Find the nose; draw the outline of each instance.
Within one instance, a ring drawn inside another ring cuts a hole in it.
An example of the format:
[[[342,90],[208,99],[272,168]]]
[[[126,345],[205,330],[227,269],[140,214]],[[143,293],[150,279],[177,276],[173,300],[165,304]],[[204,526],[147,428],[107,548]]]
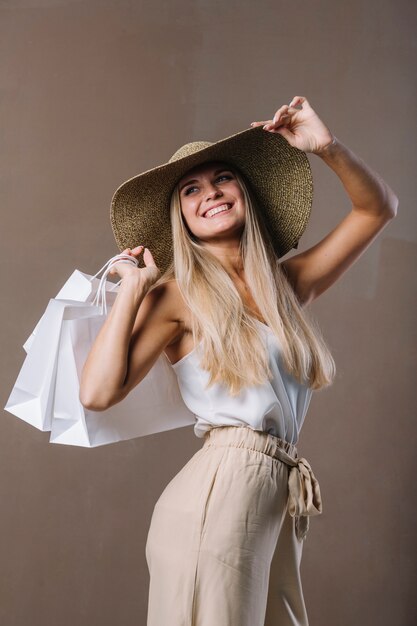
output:
[[[222,195],[222,191],[215,185],[209,185],[209,187],[206,193],[207,200],[217,196]]]

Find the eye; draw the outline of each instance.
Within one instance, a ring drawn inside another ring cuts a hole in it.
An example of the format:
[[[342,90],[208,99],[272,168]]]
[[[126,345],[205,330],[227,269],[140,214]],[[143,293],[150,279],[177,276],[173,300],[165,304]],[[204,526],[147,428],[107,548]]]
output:
[[[218,176],[216,180],[216,182],[222,179],[232,180],[232,176],[225,174],[221,174],[223,175]],[[189,192],[193,190],[198,188],[194,186],[190,186],[192,187],[188,187],[184,192],[184,195],[189,195]]]

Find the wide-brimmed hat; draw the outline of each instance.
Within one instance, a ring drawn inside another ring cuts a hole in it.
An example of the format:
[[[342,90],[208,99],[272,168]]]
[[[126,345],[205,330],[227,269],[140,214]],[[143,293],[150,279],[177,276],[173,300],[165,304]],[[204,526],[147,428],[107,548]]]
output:
[[[168,162],[141,173],[127,180],[119,186],[112,197],[110,215],[112,229],[120,251],[142,245],[150,249],[157,266],[163,273],[173,258],[172,231],[170,217],[170,198],[176,185],[189,169],[208,161],[222,161],[239,170],[250,187],[267,228],[278,257],[284,256],[291,248],[296,248],[310,217],[313,194],[313,185],[311,169],[306,153],[292,146],[279,134],[272,133],[259,126],[239,132],[216,142],[198,141],[185,144],[175,152]],[[145,265],[140,258],[140,266]]]

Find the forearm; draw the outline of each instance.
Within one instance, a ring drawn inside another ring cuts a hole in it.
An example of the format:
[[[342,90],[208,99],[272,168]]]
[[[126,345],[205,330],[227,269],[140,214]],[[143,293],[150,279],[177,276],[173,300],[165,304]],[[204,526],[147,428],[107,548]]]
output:
[[[346,146],[335,137],[335,143],[317,154],[338,176],[351,200],[353,208],[377,215],[395,216],[398,204],[398,198],[385,181],[363,161],[360,157],[356,155]]]
[[[139,280],[134,276],[127,276],[123,279],[117,296],[108,316],[100,330],[85,362],[82,373],[80,385],[80,400],[84,406],[94,407],[98,410],[106,405],[122,386],[127,372],[129,346],[136,315],[142,301],[149,289],[140,286]]]

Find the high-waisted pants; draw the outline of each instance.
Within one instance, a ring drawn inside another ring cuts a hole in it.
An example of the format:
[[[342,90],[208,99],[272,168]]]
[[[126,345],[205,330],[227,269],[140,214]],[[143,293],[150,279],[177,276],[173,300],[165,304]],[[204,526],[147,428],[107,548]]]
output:
[[[146,543],[146,557],[150,575],[147,626],[309,626],[300,576],[300,566],[303,543],[309,527],[309,516],[321,513],[322,509],[319,485],[306,459],[298,458],[296,446],[273,435],[247,427],[221,426],[206,432],[203,445],[167,485],[155,505]]]

